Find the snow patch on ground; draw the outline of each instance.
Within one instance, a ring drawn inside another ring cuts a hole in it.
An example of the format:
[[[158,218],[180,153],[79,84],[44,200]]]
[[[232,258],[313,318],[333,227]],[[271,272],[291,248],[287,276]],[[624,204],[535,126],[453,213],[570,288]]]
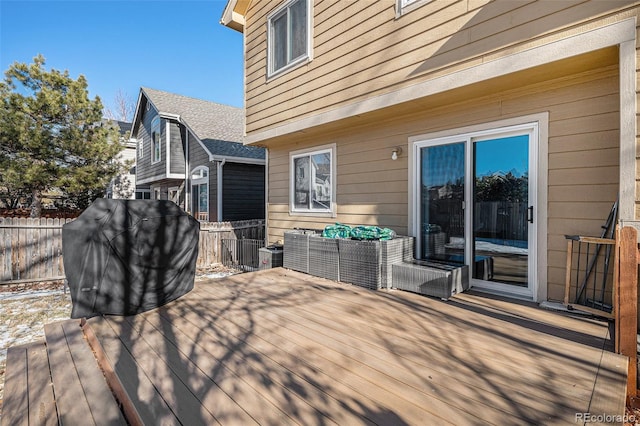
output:
[[[63,289],[55,290],[34,290],[30,291],[10,292],[0,292],[0,302],[7,300],[19,300],[32,298],[36,297],[47,296],[59,295],[64,293]]]

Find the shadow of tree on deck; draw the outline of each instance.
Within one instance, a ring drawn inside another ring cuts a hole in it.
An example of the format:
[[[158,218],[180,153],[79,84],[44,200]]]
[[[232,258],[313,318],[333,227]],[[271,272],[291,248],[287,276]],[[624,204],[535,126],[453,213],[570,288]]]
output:
[[[198,282],[193,292],[156,310],[125,318],[107,318],[113,328],[121,331],[138,362],[138,371],[156,383],[160,395],[179,419],[187,419],[190,424],[232,423],[289,424],[488,424],[544,424],[575,421],[575,413],[587,412],[607,328],[590,320],[568,319],[549,313],[522,312],[475,296],[442,301],[403,292],[375,292],[279,269]],[[571,322],[586,321],[583,331],[568,329]]]

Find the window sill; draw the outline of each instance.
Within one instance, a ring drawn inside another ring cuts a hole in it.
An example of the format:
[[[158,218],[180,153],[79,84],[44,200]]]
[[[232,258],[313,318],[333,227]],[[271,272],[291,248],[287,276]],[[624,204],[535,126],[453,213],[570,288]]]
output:
[[[289,216],[313,217],[320,217],[325,218],[329,217],[330,218],[334,218],[338,216],[335,212],[331,211],[321,212],[323,211],[303,211],[291,210],[290,208],[289,212]]]
[[[298,68],[311,62],[312,60],[310,56],[302,57],[291,63],[276,71],[267,74],[266,81],[269,82]]]

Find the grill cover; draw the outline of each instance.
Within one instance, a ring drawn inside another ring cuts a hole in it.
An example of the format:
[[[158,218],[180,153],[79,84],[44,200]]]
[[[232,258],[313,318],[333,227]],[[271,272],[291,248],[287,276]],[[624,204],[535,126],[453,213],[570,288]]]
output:
[[[161,306],[187,293],[193,288],[198,250],[200,223],[171,201],[159,200],[123,200],[97,199],[76,220],[63,226],[62,237],[64,266],[73,304],[71,318],[91,317],[102,314],[132,315]]]

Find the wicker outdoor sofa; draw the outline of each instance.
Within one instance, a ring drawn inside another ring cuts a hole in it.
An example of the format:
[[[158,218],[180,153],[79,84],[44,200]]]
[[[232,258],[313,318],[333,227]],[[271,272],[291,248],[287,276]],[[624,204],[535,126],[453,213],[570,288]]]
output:
[[[283,267],[333,280],[352,284],[371,289],[388,289],[395,288],[446,299],[454,294],[468,289],[469,278],[467,266],[454,266],[443,264],[424,263],[413,259],[414,247],[414,237],[400,236],[390,240],[360,240],[323,238],[318,231],[308,230],[291,230],[284,233]]]

